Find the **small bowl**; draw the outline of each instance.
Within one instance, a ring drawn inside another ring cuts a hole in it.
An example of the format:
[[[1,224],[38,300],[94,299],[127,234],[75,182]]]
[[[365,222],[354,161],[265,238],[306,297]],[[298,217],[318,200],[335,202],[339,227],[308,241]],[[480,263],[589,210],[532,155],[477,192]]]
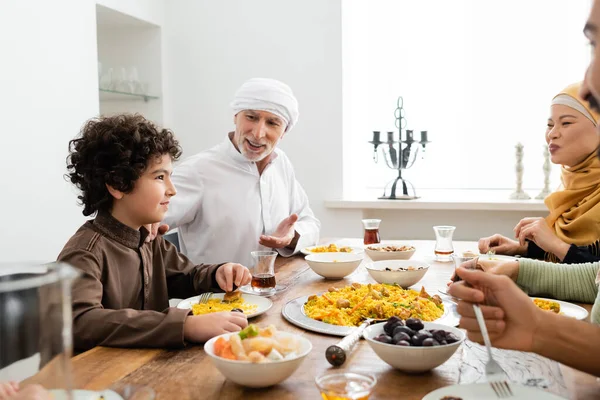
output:
[[[302,336],[286,332],[279,332],[278,334],[294,337],[300,342],[300,351],[297,357],[280,361],[275,361],[264,363],[254,363],[247,361],[230,360],[218,356],[214,354],[214,344],[217,339],[221,337],[228,339],[230,335],[239,334],[237,333],[229,333],[216,336],[205,343],[204,348],[205,352],[210,356],[217,369],[228,379],[240,385],[253,388],[260,388],[272,386],[282,382],[290,376],[299,366],[312,349],[312,345],[310,341]]]
[[[323,398],[340,399],[365,399],[369,397],[378,380],[373,375],[353,372],[341,372],[339,373],[327,373],[316,378],[315,383]]]
[[[369,263],[365,266],[371,277],[379,283],[392,284],[397,284],[402,287],[406,288],[415,284],[420,281],[429,269],[429,265],[423,261],[411,260],[386,260]],[[412,267],[417,268],[414,270],[409,270],[403,271],[397,269]],[[386,267],[393,271],[385,271]]]
[[[349,253],[315,253],[306,256],[305,259],[311,269],[316,273],[328,279],[340,279],[353,273],[363,260],[364,253],[357,254]]]
[[[383,244],[378,244],[365,246],[365,251],[370,258],[374,261],[385,260],[406,260],[410,259],[417,249],[413,246],[412,250],[402,251],[390,251],[372,250],[375,249],[384,248],[390,246],[402,247],[394,244]]]
[[[437,329],[453,333],[460,340],[451,344],[430,347],[400,346],[379,342],[373,339],[384,332],[383,327],[385,323],[379,323],[371,326],[365,329],[363,336],[379,358],[394,368],[405,372],[418,373],[428,371],[441,365],[447,361],[455,352],[465,339],[465,334],[459,329],[450,326],[429,322],[423,322],[425,330]]]

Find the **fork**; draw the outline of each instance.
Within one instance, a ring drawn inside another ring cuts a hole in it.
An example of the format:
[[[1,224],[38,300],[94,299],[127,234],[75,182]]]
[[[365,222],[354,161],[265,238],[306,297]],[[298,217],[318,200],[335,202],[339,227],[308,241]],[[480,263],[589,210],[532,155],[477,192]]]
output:
[[[507,375],[500,365],[494,360],[491,349],[491,344],[482,312],[478,304],[474,304],[473,307],[476,317],[479,326],[485,343],[489,358],[485,368],[486,377],[488,382],[496,395],[497,398],[509,398],[514,396],[509,384],[506,379]]]
[[[208,302],[212,296],[214,294],[211,292],[204,292],[206,293],[202,293],[199,297],[197,305],[198,304],[204,304]]]

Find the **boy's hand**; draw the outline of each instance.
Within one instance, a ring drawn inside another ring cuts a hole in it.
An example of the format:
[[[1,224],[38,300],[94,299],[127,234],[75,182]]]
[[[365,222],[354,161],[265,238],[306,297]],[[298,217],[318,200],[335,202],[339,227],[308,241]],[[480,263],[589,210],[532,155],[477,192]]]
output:
[[[19,385],[18,383],[14,381],[9,381],[11,382],[0,382],[0,400],[4,400],[10,398],[10,397],[15,395],[19,390]]]
[[[215,336],[231,332],[237,332],[248,326],[247,318],[245,314],[238,312],[219,312],[202,315],[194,316],[188,316],[185,321],[184,326],[184,339],[191,342],[205,342]]]
[[[14,382],[10,382],[6,383],[0,383],[0,400],[51,400],[52,398],[49,392],[41,386],[37,384],[28,385],[20,389],[18,383]]]
[[[233,286],[234,284],[238,287],[246,285],[251,282],[252,276],[248,269],[240,264],[234,263],[226,263],[218,268],[216,275],[217,282],[220,288],[227,292],[230,292],[234,290]]]
[[[496,234],[489,237],[481,238],[478,243],[480,253],[485,254],[491,251],[496,254],[509,255],[526,255],[528,246],[527,243],[522,245],[518,242],[501,235]]]

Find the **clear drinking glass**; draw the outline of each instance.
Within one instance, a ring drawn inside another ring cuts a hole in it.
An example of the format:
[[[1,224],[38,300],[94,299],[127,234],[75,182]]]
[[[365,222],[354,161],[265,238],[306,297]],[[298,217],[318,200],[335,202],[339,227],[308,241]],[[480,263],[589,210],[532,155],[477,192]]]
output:
[[[456,268],[460,267],[463,263],[470,262],[468,265],[472,265],[473,261],[470,260],[474,260],[475,265],[476,265],[478,257],[479,256],[462,256],[454,254],[453,253],[450,257],[454,263],[455,268],[455,272],[451,280],[454,282],[458,282],[462,279],[456,274]]]
[[[435,233],[436,238],[435,253],[437,262],[452,262],[450,255],[454,253],[452,238],[456,227],[452,226],[434,226],[433,229]]]
[[[0,264],[0,382],[20,381],[36,374],[44,367],[44,379],[43,386],[47,389],[57,389],[67,393],[72,390],[71,360],[72,352],[72,326],[71,283],[80,274],[77,270],[65,263],[36,264],[15,263],[11,264]]]
[[[253,251],[251,254],[255,263],[252,272],[252,277],[251,286],[254,291],[260,294],[274,293],[276,286],[275,270],[274,267],[276,258],[278,253],[274,251]]]
[[[364,245],[375,244],[380,243],[380,238],[379,227],[382,219],[361,219],[364,227]]]

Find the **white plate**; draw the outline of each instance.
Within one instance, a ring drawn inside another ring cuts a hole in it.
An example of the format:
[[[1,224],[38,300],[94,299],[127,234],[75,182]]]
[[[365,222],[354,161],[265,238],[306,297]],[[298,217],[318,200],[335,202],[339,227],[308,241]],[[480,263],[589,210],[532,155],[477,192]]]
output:
[[[312,246],[306,247],[300,250],[305,255],[314,254],[318,254],[313,252],[310,250],[319,247],[327,246],[330,244],[324,244],[326,245]],[[350,252],[353,254],[357,254],[364,253],[364,249],[360,247],[338,245],[336,244],[337,247],[351,247],[352,251]]]
[[[246,303],[250,304],[257,305],[257,308],[255,312],[247,315],[248,318],[252,318],[262,314],[269,310],[273,306],[273,302],[269,298],[261,296],[247,294],[243,294],[242,297]],[[183,300],[177,305],[177,308],[182,309],[192,309],[191,305],[197,303],[199,299],[199,296],[196,296]],[[223,299],[224,293],[215,293],[210,299]]]
[[[72,400],[100,400],[102,395],[105,400],[124,400],[121,396],[115,392],[111,390],[106,390],[98,392],[94,391],[82,390],[72,390]],[[53,400],[67,400],[68,398],[66,391],[62,389],[54,389],[49,391],[53,397]]]
[[[531,297],[532,301],[537,298],[538,299],[545,300],[558,303],[560,304],[560,314],[566,316],[578,319],[579,320],[583,320],[587,318],[589,313],[586,309],[577,305],[568,302],[552,299],[543,298],[535,297]]]
[[[464,400],[497,400],[498,398],[489,384],[490,383],[473,383],[475,384],[456,385],[444,387],[431,392],[425,396],[422,400],[439,400],[445,396],[452,396],[459,397]],[[509,398],[516,400],[564,400],[562,397],[539,389],[515,384],[511,382],[510,386],[514,396]]]
[[[305,295],[287,302],[282,309],[282,314],[285,319],[291,323],[297,326],[310,331],[336,336],[346,336],[354,331],[355,327],[341,326],[322,322],[311,318],[306,315],[304,311],[304,305],[307,301],[309,296]],[[457,326],[460,318],[456,310],[456,304],[447,300],[443,300],[444,308],[444,314],[438,320],[431,321],[449,326]]]

